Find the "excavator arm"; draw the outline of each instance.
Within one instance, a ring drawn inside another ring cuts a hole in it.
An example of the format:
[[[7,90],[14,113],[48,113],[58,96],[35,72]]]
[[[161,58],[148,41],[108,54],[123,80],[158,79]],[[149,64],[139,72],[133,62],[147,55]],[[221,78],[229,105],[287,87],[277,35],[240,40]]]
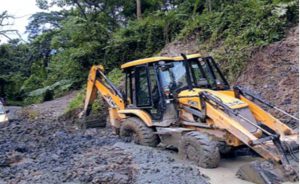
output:
[[[292,181],[298,180],[297,169],[293,168],[291,162],[292,160],[287,158],[292,155],[292,149],[284,139],[288,138],[296,143],[298,139],[298,135],[291,129],[269,114],[241,95],[240,98],[249,105],[249,109],[253,114],[255,118],[261,122],[264,126],[255,123],[255,120],[250,118],[244,113],[238,109],[232,109],[215,96],[207,92],[201,92],[200,97],[201,101],[206,101],[205,106],[201,107],[205,110],[208,117],[214,119],[214,122],[223,122],[215,125],[218,126],[228,131],[246,145],[267,160],[272,161],[275,163],[279,163],[282,167],[280,172],[276,173],[277,175],[284,173],[285,177],[290,177]],[[250,129],[257,129],[251,133]],[[265,136],[264,137],[260,136],[262,132]]]
[[[101,65],[96,65],[98,66],[93,66],[90,70],[88,79],[87,84],[87,88],[85,100],[84,107],[83,111],[80,113],[79,117],[82,118],[83,116],[87,116],[90,114],[91,108],[92,103],[93,103],[97,96],[97,92],[98,90],[105,101],[106,101],[109,106],[110,111],[113,111],[124,110],[125,106],[124,98],[122,94],[114,85],[104,74],[104,67]]]

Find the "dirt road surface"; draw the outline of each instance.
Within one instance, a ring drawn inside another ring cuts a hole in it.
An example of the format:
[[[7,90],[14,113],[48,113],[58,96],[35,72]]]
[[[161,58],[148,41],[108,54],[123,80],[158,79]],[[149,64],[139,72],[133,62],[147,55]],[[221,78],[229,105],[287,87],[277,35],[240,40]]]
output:
[[[13,119],[8,125],[0,129],[0,184],[8,183],[12,184],[17,183],[94,183],[135,183],[139,184],[150,183],[160,184],[171,183],[180,184],[184,183],[193,184],[219,183],[226,184],[245,184],[250,183],[239,179],[234,175],[240,166],[253,160],[255,158],[243,157],[222,159],[220,167],[213,169],[205,169],[198,167],[190,162],[181,160],[176,151],[166,149],[162,147],[154,148],[136,145],[132,143],[124,143],[114,134],[109,126],[101,129],[88,129],[84,134],[73,126],[66,123],[58,121],[58,117],[63,114],[68,103],[75,93],[72,93],[64,97],[51,101],[22,108],[18,107],[10,107],[11,112],[10,115]]]
[[[159,148],[158,149],[135,145],[122,143],[118,137],[113,134],[109,126],[103,129],[88,129],[84,134],[74,126],[66,123],[58,121],[58,117],[62,115],[69,101],[75,95],[72,93],[64,97],[51,101],[22,108],[18,107],[8,107],[11,111],[10,116],[12,120],[9,124],[0,129],[0,184],[9,183],[101,183],[176,183],[198,183],[203,184],[208,183],[206,178],[200,171],[198,167],[194,166],[178,161],[177,154],[173,152]]]

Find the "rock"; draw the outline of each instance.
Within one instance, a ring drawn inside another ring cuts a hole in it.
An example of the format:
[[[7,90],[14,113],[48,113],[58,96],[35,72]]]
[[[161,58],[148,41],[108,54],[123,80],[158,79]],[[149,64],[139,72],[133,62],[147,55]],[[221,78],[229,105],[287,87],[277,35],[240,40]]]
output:
[[[3,157],[1,158],[0,156],[0,167],[9,167],[10,166],[10,162],[9,162],[8,158]]]
[[[280,183],[288,181],[289,181],[293,182],[297,180],[294,180],[296,176],[293,172],[293,174],[288,174],[288,172],[284,169],[282,165],[276,164],[266,161],[255,161],[248,164],[242,165],[236,173],[237,177],[241,178],[241,179],[260,184],[276,183]]]
[[[28,148],[23,144],[21,145],[20,145],[14,150],[17,152],[24,153],[28,151]]]

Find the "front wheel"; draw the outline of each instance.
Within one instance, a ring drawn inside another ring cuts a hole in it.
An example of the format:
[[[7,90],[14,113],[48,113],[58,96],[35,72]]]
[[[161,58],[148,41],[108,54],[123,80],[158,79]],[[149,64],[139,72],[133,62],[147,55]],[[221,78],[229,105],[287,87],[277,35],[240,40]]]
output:
[[[208,135],[196,131],[192,131],[185,134],[182,138],[179,148],[179,154],[185,159],[190,160],[194,162],[199,166],[205,168],[217,168],[220,161],[220,155],[217,143],[211,139]]]
[[[138,118],[132,117],[125,120],[125,121],[121,123],[120,132],[120,136],[123,141],[128,142],[134,141],[137,144],[154,147],[158,145],[159,141],[159,139],[152,128],[146,126],[146,124],[141,120]]]

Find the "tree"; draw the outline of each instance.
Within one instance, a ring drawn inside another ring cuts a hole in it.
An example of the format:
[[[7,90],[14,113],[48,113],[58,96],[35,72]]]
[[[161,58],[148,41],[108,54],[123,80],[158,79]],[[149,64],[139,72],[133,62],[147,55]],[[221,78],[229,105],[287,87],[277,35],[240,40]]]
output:
[[[46,12],[39,12],[34,14],[30,17],[30,21],[28,25],[26,27],[26,32],[30,35],[28,35],[31,40],[37,36],[50,31],[61,28],[61,22],[67,15],[66,16],[67,13],[63,11],[57,12],[59,11],[53,11],[48,13]]]
[[[0,97],[7,97],[11,99],[14,98],[15,101],[20,95],[19,91],[25,79],[30,76],[31,59],[28,45],[23,43],[18,39],[13,39],[8,41],[8,43],[2,44],[0,46],[0,87]]]
[[[13,39],[8,35],[12,33],[17,35],[20,39],[21,37],[19,33],[18,30],[6,28],[12,25],[12,23],[8,22],[15,17],[12,17],[14,16],[9,15],[7,11],[5,11],[0,14],[0,36],[2,36],[8,39],[9,40]]]
[[[137,19],[140,19],[141,17],[141,0],[136,0],[136,13]]]

